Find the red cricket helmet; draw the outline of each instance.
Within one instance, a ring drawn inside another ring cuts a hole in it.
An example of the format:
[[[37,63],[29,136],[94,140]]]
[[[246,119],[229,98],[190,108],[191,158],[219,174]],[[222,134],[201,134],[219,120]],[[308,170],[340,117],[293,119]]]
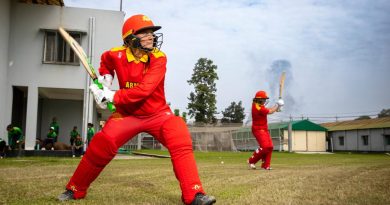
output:
[[[269,98],[266,92],[262,90],[261,90],[257,92],[255,96],[255,98],[264,99],[269,99]]]
[[[132,16],[125,21],[123,25],[122,32],[122,39],[126,39],[129,35],[134,34],[136,34],[142,30],[147,29],[151,29],[154,31],[161,29],[161,26],[155,26],[149,17],[146,16],[142,14],[140,14]]]

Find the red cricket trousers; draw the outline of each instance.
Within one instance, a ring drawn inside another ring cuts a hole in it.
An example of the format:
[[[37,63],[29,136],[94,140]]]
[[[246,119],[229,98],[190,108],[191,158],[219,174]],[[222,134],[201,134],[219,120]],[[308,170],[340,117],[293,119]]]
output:
[[[257,127],[252,127],[252,132],[256,139],[259,145],[259,148],[255,150],[253,154],[249,159],[249,163],[254,164],[258,162],[260,160],[262,160],[262,163],[261,168],[265,169],[270,167],[272,153],[273,147],[272,139],[271,138],[268,130],[256,128]]]
[[[92,139],[88,149],[66,187],[69,190],[73,190],[75,199],[83,198],[86,196],[87,190],[90,185],[97,177],[107,164],[113,159],[117,152],[118,148],[136,135],[141,132],[146,132],[150,134],[167,148],[170,153],[175,175],[179,182],[182,193],[182,199],[185,204],[189,204],[194,198],[195,194],[199,192],[205,194],[202,187],[198,174],[197,168],[192,149],[192,141],[187,126],[181,118],[173,115],[169,108],[149,116],[136,117],[134,116],[123,116],[119,113],[115,113],[110,117],[101,131],[96,134]]]

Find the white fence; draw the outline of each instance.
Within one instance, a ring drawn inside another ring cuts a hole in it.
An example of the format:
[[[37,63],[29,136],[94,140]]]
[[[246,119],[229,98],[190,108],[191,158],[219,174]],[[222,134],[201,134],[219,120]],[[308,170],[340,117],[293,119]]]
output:
[[[195,129],[190,129],[193,145],[193,150],[204,151],[251,151],[255,150],[259,146],[255,138],[254,138],[250,129],[243,129],[239,128],[231,129],[223,130],[225,129],[210,129],[210,127],[204,127],[204,129],[200,128]],[[150,135],[146,133],[141,133],[121,147],[127,150],[152,149],[166,149],[161,144]],[[280,132],[275,133],[271,133],[273,137],[274,150],[282,151],[282,147],[283,137],[280,136]]]

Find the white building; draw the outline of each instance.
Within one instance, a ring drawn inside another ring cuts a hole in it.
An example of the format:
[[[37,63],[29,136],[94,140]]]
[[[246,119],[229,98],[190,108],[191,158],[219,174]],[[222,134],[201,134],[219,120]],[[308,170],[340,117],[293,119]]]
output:
[[[88,90],[89,78],[83,67],[79,64],[78,60],[61,38],[57,30],[60,25],[70,32],[80,43],[89,56],[95,68],[99,68],[100,56],[105,50],[122,45],[121,32],[125,14],[120,11],[99,10],[68,7],[64,6],[63,0],[37,1],[1,0],[0,5],[0,99],[0,133],[2,138],[7,138],[6,126],[11,123],[22,128],[25,134],[25,150],[33,150],[36,138],[45,139],[52,117],[56,117],[60,127],[58,141],[69,143],[69,134],[73,126],[77,126],[79,131],[85,137],[87,123],[92,121],[97,129],[101,116],[95,108],[92,97]]]
[[[386,152],[390,151],[390,117],[382,117],[384,118],[379,118],[359,120],[343,121],[339,122],[325,123],[321,125],[328,129],[328,137],[330,141],[330,150],[339,151],[348,151],[371,152]]]

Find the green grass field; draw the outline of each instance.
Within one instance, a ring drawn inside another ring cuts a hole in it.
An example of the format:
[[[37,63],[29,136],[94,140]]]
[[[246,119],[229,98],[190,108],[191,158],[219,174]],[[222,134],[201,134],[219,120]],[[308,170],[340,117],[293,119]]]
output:
[[[252,154],[248,152],[195,152],[200,176],[204,187],[208,194],[213,195],[217,198],[217,204],[317,204],[390,204],[390,156],[385,154],[351,154],[347,153],[327,154],[302,154],[274,152],[272,164],[274,170],[270,171],[258,170],[251,170],[247,168],[246,159]],[[85,199],[71,202],[59,203],[56,199],[57,195],[63,192],[65,185],[79,162],[80,158],[26,157],[24,158],[9,158],[0,160],[0,204],[165,204],[181,204],[179,186],[173,173],[170,159],[155,158],[151,159],[116,159],[112,161],[92,184]],[[163,151],[144,150],[144,152],[160,154],[168,154]]]

